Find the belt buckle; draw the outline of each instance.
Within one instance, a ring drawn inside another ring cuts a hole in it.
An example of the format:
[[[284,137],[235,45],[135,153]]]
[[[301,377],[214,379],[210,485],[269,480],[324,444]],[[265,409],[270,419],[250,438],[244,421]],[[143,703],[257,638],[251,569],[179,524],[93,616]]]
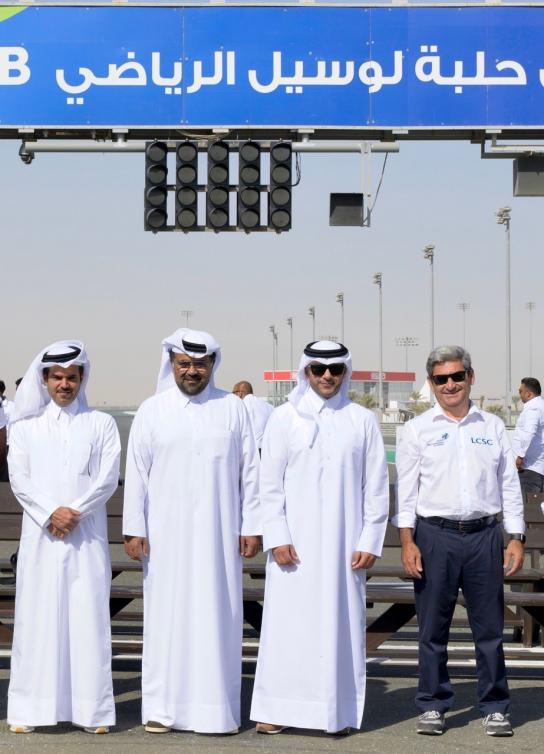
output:
[[[459,523],[459,529],[458,529],[460,533],[469,533],[473,530],[470,526],[471,522],[467,521],[463,521],[461,520],[457,523]]]

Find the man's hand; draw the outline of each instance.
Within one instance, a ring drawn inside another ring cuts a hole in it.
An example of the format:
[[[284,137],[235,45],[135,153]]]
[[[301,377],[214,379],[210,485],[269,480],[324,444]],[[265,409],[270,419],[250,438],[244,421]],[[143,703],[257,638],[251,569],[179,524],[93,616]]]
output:
[[[64,532],[57,528],[52,525],[54,524],[49,524],[47,528],[50,534],[55,537],[60,539],[64,539],[65,536]]]
[[[124,545],[126,554],[133,560],[141,561],[149,555],[149,542],[147,538],[143,537],[129,536],[125,536],[124,541],[125,539]]]
[[[376,560],[376,556],[366,552],[358,551],[354,551],[351,564],[352,570],[362,569],[366,569],[371,568],[374,564]]]
[[[422,579],[423,567],[420,549],[416,545],[413,541],[411,542],[402,543],[401,556],[401,560],[406,573],[409,576],[416,579]]]
[[[299,559],[295,549],[292,545],[282,545],[272,549],[272,554],[277,564],[282,565],[296,565],[299,561]]]
[[[59,507],[51,514],[50,521],[53,529],[60,531],[65,535],[71,532],[78,525],[80,518],[80,512],[74,509],[67,507]]]
[[[520,540],[511,540],[505,550],[503,567],[505,576],[511,576],[521,569],[524,563],[524,554],[525,550],[524,545]]]
[[[522,469],[523,469],[524,463],[524,458],[518,456],[515,461],[518,471]]]
[[[243,557],[247,558],[251,558],[255,556],[259,550],[261,545],[261,537],[259,536],[242,535],[240,538],[240,553]]]

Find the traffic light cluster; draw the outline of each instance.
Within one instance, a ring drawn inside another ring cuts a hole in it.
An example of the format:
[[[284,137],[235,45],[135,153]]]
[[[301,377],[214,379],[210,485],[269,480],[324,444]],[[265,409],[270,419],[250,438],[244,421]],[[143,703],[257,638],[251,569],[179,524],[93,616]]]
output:
[[[155,232],[179,230],[185,232],[211,230],[216,232],[227,231],[288,231],[291,227],[292,171],[292,144],[287,141],[279,141],[264,145],[254,140],[236,143],[219,140],[208,143],[207,151],[206,183],[198,183],[199,168],[198,164],[199,146],[197,141],[185,140],[172,146],[162,141],[147,142],[145,152],[144,230]],[[238,151],[238,183],[230,183],[230,153]],[[263,183],[261,161],[262,153],[269,151],[270,169],[269,183]],[[175,150],[175,184],[168,184],[168,152]],[[168,223],[168,194],[174,192],[175,221],[173,225]],[[236,221],[231,223],[231,194],[236,194]],[[205,223],[199,223],[199,215],[205,215]],[[199,208],[199,197],[205,195],[205,199]]]

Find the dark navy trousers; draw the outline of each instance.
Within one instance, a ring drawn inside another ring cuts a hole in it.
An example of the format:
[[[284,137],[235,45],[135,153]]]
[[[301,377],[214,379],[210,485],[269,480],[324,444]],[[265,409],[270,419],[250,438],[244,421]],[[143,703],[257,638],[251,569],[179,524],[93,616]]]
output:
[[[483,716],[497,711],[504,713],[508,710],[509,697],[502,640],[504,622],[503,579],[503,540],[501,528],[496,522],[480,531],[464,534],[437,526],[418,519],[413,537],[422,554],[423,566],[423,579],[414,581],[416,608],[419,626],[419,682],[416,704],[421,711],[437,710],[443,713],[450,708],[453,700],[453,692],[447,668],[447,646],[450,628],[459,589],[464,593],[469,621],[475,644],[478,682],[477,687],[478,706]]]

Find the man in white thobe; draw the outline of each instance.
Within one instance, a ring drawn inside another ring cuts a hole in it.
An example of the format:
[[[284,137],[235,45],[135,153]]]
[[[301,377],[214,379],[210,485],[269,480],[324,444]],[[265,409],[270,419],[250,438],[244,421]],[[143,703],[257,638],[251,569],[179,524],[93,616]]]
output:
[[[60,341],[39,352],[24,377],[17,394],[10,426],[9,468],[12,490],[24,510],[17,569],[17,589],[7,717],[12,733],[29,733],[37,726],[50,726],[66,720],[93,733],[106,733],[115,720],[111,667],[111,636],[109,610],[111,575],[107,531],[106,503],[118,485],[120,444],[116,423],[111,416],[88,408],[85,392],[90,366],[83,343],[75,340]]]
[[[240,724],[241,663],[243,614],[241,556],[252,557],[258,549],[261,528],[258,501],[258,458],[247,413],[238,398],[215,387],[213,378],[221,359],[220,347],[208,333],[181,328],[162,342],[163,352],[156,394],[144,402],[136,414],[130,433],[127,461],[123,526],[127,552],[131,558],[144,560],[144,641],[142,671],[142,715],[146,731],[159,734],[173,729],[210,733],[236,733]]]
[[[244,406],[248,412],[257,447],[260,454],[266,425],[273,411],[273,407],[266,401],[257,397],[253,393],[252,384],[247,381],[240,381],[233,386],[233,393],[244,401]]]
[[[259,733],[278,733],[286,727],[311,728],[338,735],[361,726],[365,695],[365,572],[381,554],[389,510],[388,479],[384,447],[377,421],[370,411],[350,401],[347,396],[352,367],[348,348],[326,340],[307,345],[299,366],[298,383],[286,403],[274,411],[265,431],[261,462],[260,490],[263,521],[263,547],[268,554],[263,622],[251,712]]]

